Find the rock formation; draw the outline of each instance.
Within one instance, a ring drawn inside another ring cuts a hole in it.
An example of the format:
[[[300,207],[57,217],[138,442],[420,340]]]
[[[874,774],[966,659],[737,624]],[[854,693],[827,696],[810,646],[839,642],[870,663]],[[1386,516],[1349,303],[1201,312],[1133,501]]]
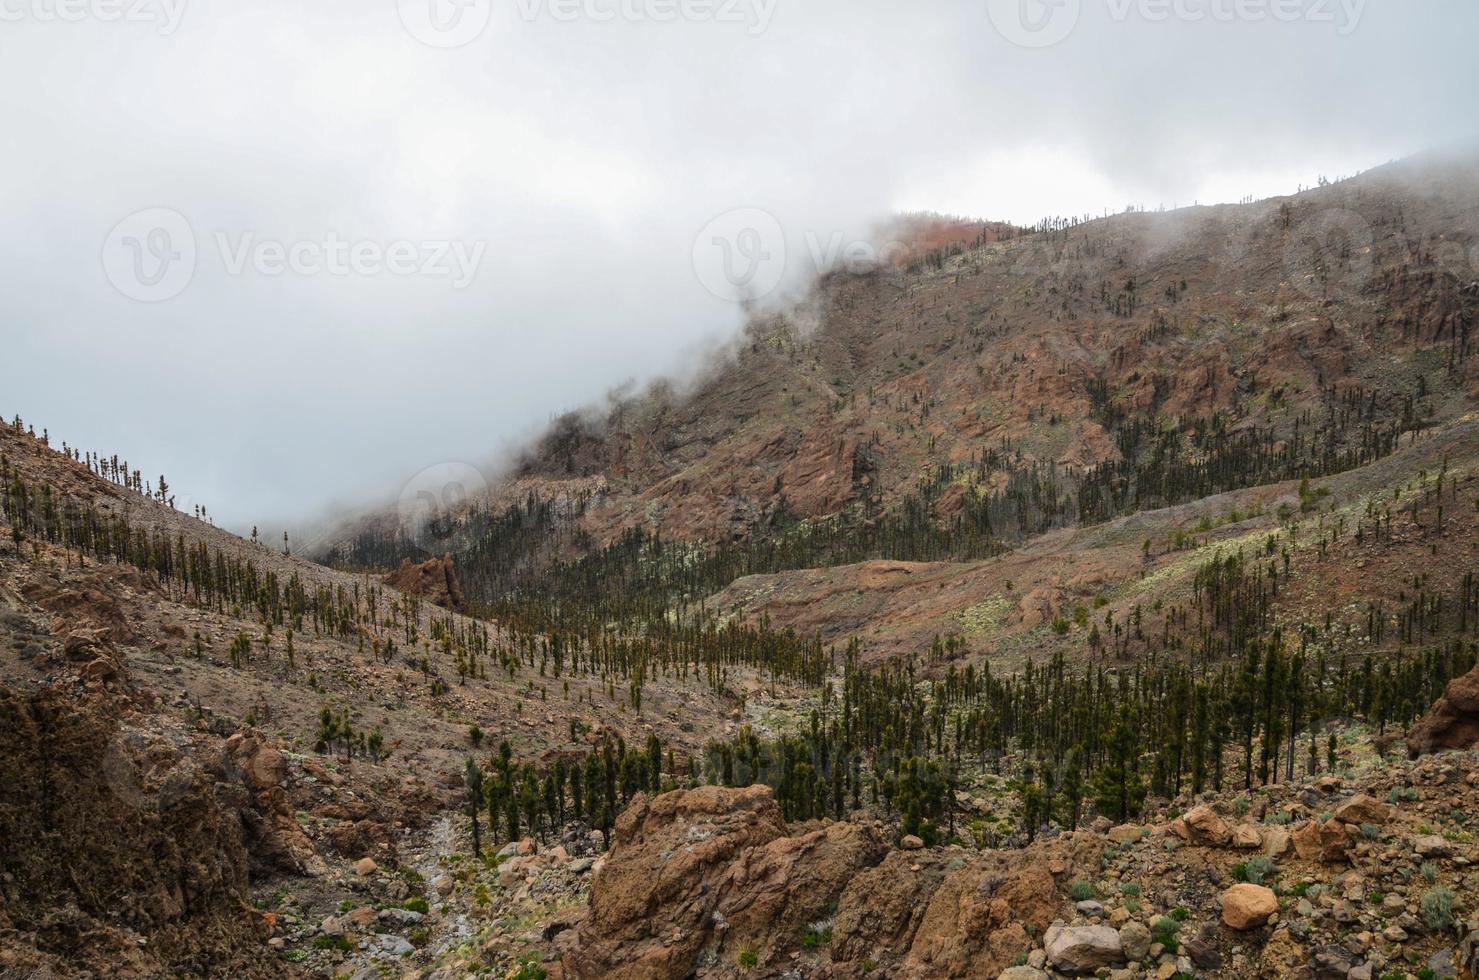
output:
[[[1437,701],[1426,715],[1413,725],[1407,741],[1409,752],[1413,756],[1439,751],[1470,748],[1479,743],[1479,667],[1453,680],[1448,685],[1443,696]]]

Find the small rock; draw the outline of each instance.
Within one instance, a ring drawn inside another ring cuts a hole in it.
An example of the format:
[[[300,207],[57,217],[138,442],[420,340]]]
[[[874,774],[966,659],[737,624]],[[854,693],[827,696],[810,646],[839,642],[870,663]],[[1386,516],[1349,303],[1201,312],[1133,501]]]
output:
[[[924,844],[920,836],[912,835],[906,835],[901,839],[900,844],[901,849],[908,851],[918,850],[923,848]]]
[[[1053,926],[1045,933],[1044,942],[1048,962],[1061,972],[1073,974],[1091,973],[1103,967],[1125,962],[1124,952],[1119,932],[1107,926],[1083,926],[1075,927]]]
[[[998,980],[1047,980],[1047,974],[1040,970],[1027,966],[1013,966],[999,974]]]
[[[1151,943],[1151,934],[1148,928],[1140,922],[1131,921],[1125,923],[1119,931],[1122,948],[1127,959],[1131,961],[1144,961],[1149,954]]]
[[[357,876],[365,877],[375,873],[378,869],[378,865],[372,858],[366,857],[355,862],[353,866]]]
[[[1416,838],[1413,842],[1414,852],[1422,858],[1445,858],[1451,856],[1452,848],[1449,842],[1439,835],[1427,835]]]
[[[1271,889],[1249,883],[1240,883],[1229,888],[1222,896],[1222,920],[1228,927],[1238,931],[1245,931],[1261,927],[1278,911],[1277,897]]]

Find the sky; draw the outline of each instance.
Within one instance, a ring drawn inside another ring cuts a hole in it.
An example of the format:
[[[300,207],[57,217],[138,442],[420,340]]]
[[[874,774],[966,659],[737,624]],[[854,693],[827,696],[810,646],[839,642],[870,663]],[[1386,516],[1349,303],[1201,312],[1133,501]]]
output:
[[[1478,5],[1468,0],[369,0],[0,0],[0,412],[48,428],[54,441],[123,456],[231,529],[304,527],[334,508],[395,500],[423,474],[455,466],[495,479],[499,463],[558,413],[601,400],[613,387],[691,370],[740,326],[749,303],[781,304],[891,212],[918,209],[1009,221],[1276,195],[1476,135]]]

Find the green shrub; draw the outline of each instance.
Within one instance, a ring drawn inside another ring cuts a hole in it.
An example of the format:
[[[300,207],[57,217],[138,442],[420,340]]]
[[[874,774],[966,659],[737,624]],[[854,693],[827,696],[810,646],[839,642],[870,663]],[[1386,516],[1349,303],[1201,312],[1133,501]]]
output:
[[[1179,945],[1176,938],[1180,927],[1180,922],[1169,916],[1161,916],[1153,923],[1151,931],[1153,939],[1164,946],[1168,952],[1175,953],[1179,951]]]
[[[1429,884],[1435,884],[1437,880],[1438,868],[1435,862],[1429,861],[1424,861],[1420,866],[1420,872],[1425,881]]]
[[[314,940],[313,944],[316,949],[325,950],[337,949],[346,953],[351,950],[351,946],[347,938],[340,936],[319,935]]]
[[[754,968],[758,965],[758,955],[755,950],[748,948],[743,948],[738,952],[737,959],[737,963],[741,968],[746,970]]]
[[[1452,926],[1454,920],[1453,916],[1454,892],[1445,887],[1439,886],[1429,889],[1422,897],[1420,903],[1420,911],[1423,922],[1429,929],[1440,932],[1445,931]]]
[[[1071,896],[1075,902],[1088,900],[1094,897],[1095,891],[1093,885],[1085,881],[1077,881],[1072,884],[1070,891]]]
[[[429,905],[425,897],[418,895],[411,898],[405,902],[403,907],[408,910],[416,912],[425,915],[429,913]]]
[[[1268,877],[1274,870],[1274,862],[1266,856],[1259,856],[1234,866],[1233,873],[1235,879],[1241,882],[1246,882],[1258,885],[1263,885]]]
[[[1130,882],[1125,882],[1120,887],[1120,891],[1122,895],[1133,897],[1139,897],[1142,893],[1142,888],[1138,883]]]

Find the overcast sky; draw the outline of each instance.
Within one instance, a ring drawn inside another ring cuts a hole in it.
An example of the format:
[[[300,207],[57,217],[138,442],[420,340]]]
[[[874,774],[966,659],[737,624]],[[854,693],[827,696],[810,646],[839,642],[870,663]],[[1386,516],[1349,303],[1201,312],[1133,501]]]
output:
[[[1029,223],[1043,216],[1268,196],[1474,134],[1479,4],[1467,0],[373,0],[0,0],[0,297],[0,413],[21,415],[76,445],[126,455],[234,528],[307,520],[332,503],[396,496],[414,472],[451,461],[484,466],[557,413],[594,400],[622,381],[679,369],[740,323],[735,284],[777,296],[805,277],[816,255],[861,238],[877,217],[899,209],[928,209]]]

